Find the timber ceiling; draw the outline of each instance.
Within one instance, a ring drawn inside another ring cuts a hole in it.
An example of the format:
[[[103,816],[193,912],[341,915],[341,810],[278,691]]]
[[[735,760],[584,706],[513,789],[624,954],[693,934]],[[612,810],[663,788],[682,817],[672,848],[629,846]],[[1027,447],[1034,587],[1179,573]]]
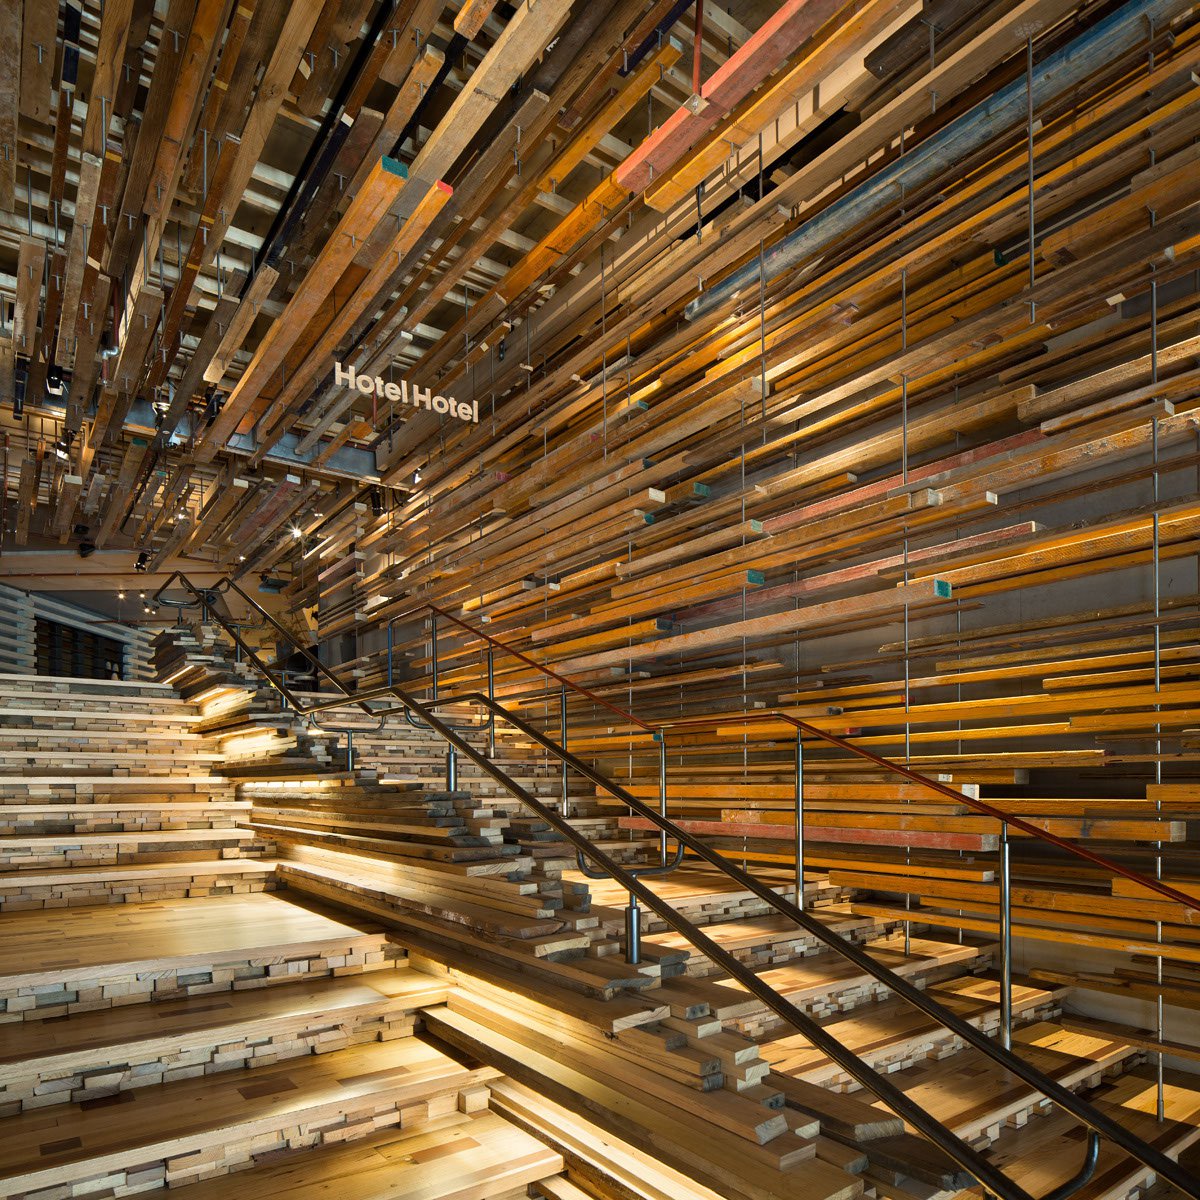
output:
[[[1196,552],[1195,413],[1198,409],[1200,28],[1180,0],[797,0],[694,5],[668,0],[387,0],[106,0],[106,4],[0,0],[0,408],[5,479],[0,577],[23,586],[104,593],[171,573],[279,580],[285,605],[315,611],[322,638],[360,638],[432,601],[555,655],[582,678],[632,680],[686,659],[701,677],[737,665],[746,701],[780,696],[769,648],[830,628],[867,629],[943,611],[947,582],[965,619],[986,622],[989,598]],[[382,384],[369,393],[338,383],[335,360]],[[450,412],[405,403],[420,395],[453,399]],[[410,622],[411,669],[421,670],[420,627]]]

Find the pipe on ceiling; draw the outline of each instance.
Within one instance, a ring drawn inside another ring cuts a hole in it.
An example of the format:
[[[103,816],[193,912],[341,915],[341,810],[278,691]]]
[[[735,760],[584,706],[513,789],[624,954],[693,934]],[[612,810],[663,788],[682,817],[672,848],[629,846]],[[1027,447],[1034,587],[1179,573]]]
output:
[[[345,74],[304,160],[254,259],[254,267],[243,284],[242,297],[246,294],[258,269],[266,264],[277,265],[296,227],[305,214],[330,170],[353,125],[353,120],[344,119],[346,104],[379,39],[396,11],[398,0],[383,0],[378,9]]]

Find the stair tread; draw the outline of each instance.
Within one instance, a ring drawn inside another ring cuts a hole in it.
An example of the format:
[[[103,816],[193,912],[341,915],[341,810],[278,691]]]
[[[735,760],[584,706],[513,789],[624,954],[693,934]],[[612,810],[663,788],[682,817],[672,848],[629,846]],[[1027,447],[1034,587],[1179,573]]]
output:
[[[213,1031],[229,1028],[236,1032],[230,1041],[252,1036],[260,1026],[309,1015],[329,1016],[331,1024],[354,1009],[412,1007],[444,1002],[448,986],[434,978],[404,967],[357,976],[329,978],[257,989],[231,991],[158,1002],[149,1007],[137,1005],[72,1015],[68,1021],[35,1021],[0,1026],[0,1080],[37,1073],[52,1059],[55,1069],[62,1069],[80,1059],[93,1066],[106,1060],[97,1053],[105,1049],[124,1053],[134,1046],[184,1045],[189,1035],[212,1036]]]
[[[1026,1112],[1040,1101],[1041,1093],[977,1050],[968,1047],[945,1059],[929,1059],[891,1074],[890,1079],[925,1110],[967,1139],[1021,1111]],[[1013,1031],[1014,1049],[1021,1058],[1067,1088],[1075,1086],[1130,1057],[1134,1049],[1115,1040],[1068,1033],[1051,1022],[1039,1022]]]
[[[873,1064],[891,1060],[911,1049],[923,1055],[938,1024],[902,999],[888,997],[860,1005],[847,1013],[839,1013],[820,1019],[820,1023],[849,1048]],[[927,985],[926,992],[963,1019],[977,1025],[986,1016],[999,1016],[999,983],[986,976],[966,976]],[[785,1075],[814,1082],[828,1082],[841,1070],[815,1048],[801,1035],[788,1031],[762,1043],[761,1054]],[[1056,993],[1018,978],[1013,981],[1013,1007],[1015,1016],[1056,999]]]
[[[269,876],[276,874],[277,860],[257,858],[233,858],[229,859],[183,860],[160,863],[132,863],[124,865],[100,867],[71,867],[49,870],[38,868],[0,873],[0,890],[49,886],[65,883],[81,883],[133,879],[148,879],[177,877],[183,875],[250,874]]]
[[[493,1112],[449,1116],[411,1132],[389,1128],[343,1147],[323,1148],[256,1168],[251,1176],[239,1173],[173,1189],[172,1194],[188,1200],[240,1200],[250,1191],[261,1200],[313,1200],[335,1193],[342,1200],[470,1200],[527,1184],[563,1168],[559,1154]]]
[[[111,906],[24,911],[6,914],[0,924],[0,987],[11,988],[26,979],[77,977],[86,978],[101,968],[119,966],[132,970],[143,964],[161,969],[174,964],[240,960],[261,955],[281,957],[286,951],[379,936],[378,925],[361,923],[266,893],[234,896],[194,898],[183,904],[167,901]]]
[[[416,1100],[437,1091],[456,1090],[488,1077],[493,1071],[472,1072],[421,1040],[410,1037],[299,1058],[270,1066],[183,1079],[120,1093],[117,1097],[22,1114],[0,1122],[0,1177],[16,1190],[32,1190],[77,1176],[81,1163],[91,1173],[211,1145],[215,1137],[230,1139],[235,1131],[267,1130],[326,1113],[334,1117],[344,1103],[363,1096],[402,1093]]]
[[[242,828],[226,828],[214,829],[203,828],[184,830],[167,830],[94,832],[28,836],[22,835],[0,834],[0,852],[14,847],[33,848],[59,846],[66,844],[87,846],[111,843],[139,843],[148,841],[157,843],[192,842],[199,840],[218,842],[235,842],[252,841],[258,836],[253,830]]]

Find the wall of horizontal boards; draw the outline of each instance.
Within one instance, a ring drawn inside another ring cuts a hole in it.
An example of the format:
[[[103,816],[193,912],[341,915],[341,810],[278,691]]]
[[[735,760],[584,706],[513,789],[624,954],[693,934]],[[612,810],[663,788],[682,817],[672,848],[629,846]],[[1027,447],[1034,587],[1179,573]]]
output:
[[[723,208],[695,235],[660,217],[636,221],[546,303],[528,308],[505,363],[488,354],[445,366],[438,385],[482,402],[480,428],[414,429],[379,448],[392,479],[422,474],[409,499],[377,517],[361,505],[352,519],[354,552],[293,582],[290,597],[319,606],[320,632],[364,679],[372,676],[391,621],[396,670],[418,687],[429,684],[428,602],[459,615],[648,720],[779,706],[933,771],[1105,767],[1136,777],[1192,770],[1195,697],[1200,376],[1194,178],[1200,110],[1198,30],[1186,22],[1093,71],[1085,84],[1039,107],[1031,141],[1035,261],[1029,262],[1030,145],[1019,127],[869,214],[798,269],[768,274],[689,322],[682,311],[729,267],[804,231],[1020,71],[1020,53],[904,128],[871,163],[854,163],[852,132],[759,199]],[[440,647],[450,689],[477,687],[483,676],[481,642],[442,624]],[[526,666],[497,658],[500,694],[555,718],[558,701]],[[616,737],[613,714],[571,698],[576,736]],[[1034,44],[1039,62],[1079,31],[1072,25]]]

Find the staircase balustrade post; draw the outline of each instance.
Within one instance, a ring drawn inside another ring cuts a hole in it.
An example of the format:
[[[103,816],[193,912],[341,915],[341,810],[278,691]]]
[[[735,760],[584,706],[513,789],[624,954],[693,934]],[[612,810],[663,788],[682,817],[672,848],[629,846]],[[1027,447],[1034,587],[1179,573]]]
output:
[[[659,775],[658,783],[659,789],[659,811],[664,820],[667,816],[668,803],[667,790],[667,753],[665,732],[660,730],[659,741],[659,763],[658,767]],[[668,864],[667,835],[665,829],[660,829],[659,838],[660,866],[665,868]]]
[[[457,758],[457,753],[454,745],[448,745],[446,756],[446,783],[448,792],[458,791]]]
[[[804,834],[804,778],[803,733],[797,728],[796,735],[795,766],[795,870],[796,906],[801,909],[805,907],[804,884],[805,839]]]
[[[487,693],[489,701],[495,702],[494,669],[494,648],[489,644],[487,651]],[[490,712],[488,721],[489,747],[489,757],[494,759],[496,753],[495,730],[495,717],[494,712]]]
[[[439,656],[438,633],[438,621],[436,612],[431,615],[431,648],[432,670],[432,700],[435,704],[439,698]]]
[[[560,688],[560,744],[565,751],[567,749],[568,733],[567,698],[567,687],[565,681]],[[570,817],[569,784],[569,770],[567,762],[564,757],[561,762],[561,776],[562,812],[564,817]]]
[[[1000,875],[999,920],[1001,968],[1000,993],[1000,1029],[1002,1046],[1007,1050],[1011,1050],[1012,1018],[1012,956],[1010,848],[1007,822],[1002,822],[999,845]]]
[[[626,934],[626,961],[631,965],[636,965],[640,963],[640,912],[638,898],[635,893],[630,892],[625,916]]]

